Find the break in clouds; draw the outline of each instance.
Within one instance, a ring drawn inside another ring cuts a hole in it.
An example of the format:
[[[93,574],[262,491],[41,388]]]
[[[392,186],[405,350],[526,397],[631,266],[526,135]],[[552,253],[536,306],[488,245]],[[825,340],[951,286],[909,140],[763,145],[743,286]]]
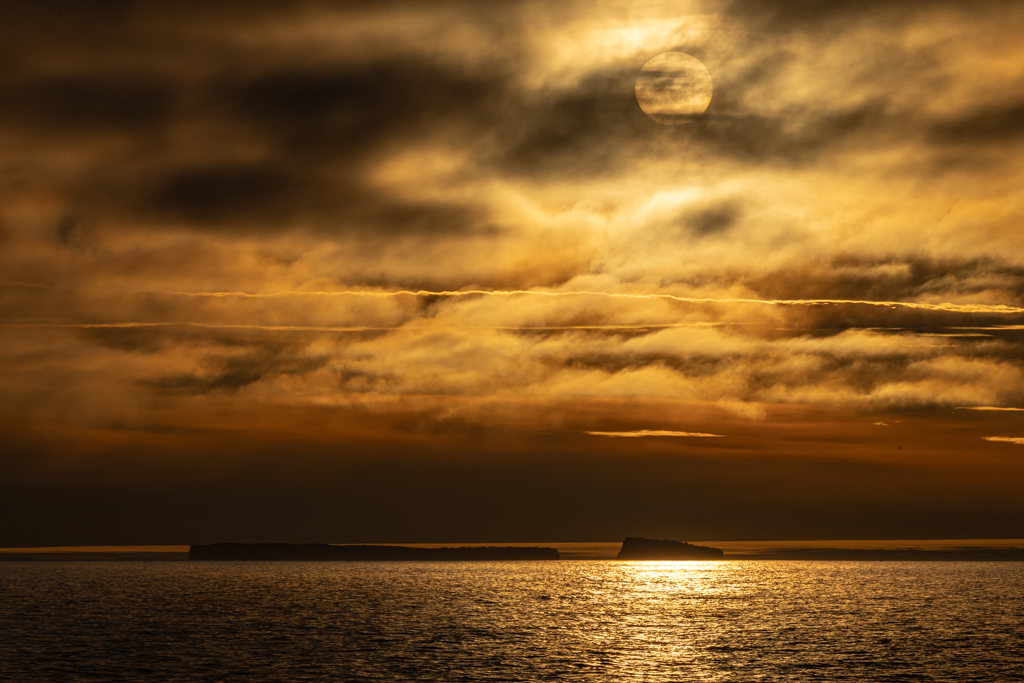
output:
[[[493,400],[660,399],[709,402],[754,420],[773,404],[848,406],[865,410],[1024,405],[1024,266],[1022,149],[1024,145],[1024,9],[1013,3],[647,3],[410,3],[156,4],[39,2],[12,11],[0,30],[5,69],[0,78],[0,299],[4,420],[130,422],[149,404],[201,411],[205,398],[281,405],[346,407],[392,396],[439,406],[450,396]],[[663,51],[693,54],[710,72],[715,90],[705,115],[683,126],[659,126],[639,109],[633,88],[640,66]]]

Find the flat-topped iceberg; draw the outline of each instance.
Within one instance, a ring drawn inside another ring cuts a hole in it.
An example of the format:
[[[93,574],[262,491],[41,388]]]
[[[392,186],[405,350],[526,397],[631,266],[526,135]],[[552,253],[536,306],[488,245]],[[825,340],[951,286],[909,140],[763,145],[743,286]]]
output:
[[[299,544],[281,543],[222,543],[207,545],[191,545],[189,560],[220,561],[240,560],[245,561],[499,561],[522,560],[557,560],[561,557],[556,549],[547,547],[446,547],[432,548],[378,545],[334,545],[322,543]]]
[[[693,545],[688,543],[670,540],[655,540],[627,536],[616,559],[625,560],[710,560],[723,559],[724,554],[722,550],[710,547]]]

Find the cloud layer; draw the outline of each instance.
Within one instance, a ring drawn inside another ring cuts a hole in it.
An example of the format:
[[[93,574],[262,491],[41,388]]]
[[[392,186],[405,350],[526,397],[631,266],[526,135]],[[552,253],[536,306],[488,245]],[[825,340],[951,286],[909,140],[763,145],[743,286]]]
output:
[[[736,2],[633,3],[301,2],[269,3],[46,2],[9,11],[0,33],[0,316],[0,426],[21,446],[6,467],[16,472],[63,429],[94,434],[72,448],[110,455],[126,430],[201,443],[210,413],[329,415],[349,426],[342,436],[316,425],[294,437],[300,442],[350,438],[360,420],[379,420],[384,434],[540,429],[607,434],[733,435],[754,424],[770,430],[786,411],[855,411],[868,425],[896,412],[933,415],[935,427],[970,422],[958,407],[986,408],[1009,428],[1024,403],[1024,52],[1024,9],[1016,3]],[[683,126],[660,126],[639,110],[633,88],[639,68],[658,53],[690,53],[707,65],[715,90],[706,114]],[[784,439],[765,446],[774,456],[800,449]],[[237,434],[255,426],[232,417],[220,427]]]

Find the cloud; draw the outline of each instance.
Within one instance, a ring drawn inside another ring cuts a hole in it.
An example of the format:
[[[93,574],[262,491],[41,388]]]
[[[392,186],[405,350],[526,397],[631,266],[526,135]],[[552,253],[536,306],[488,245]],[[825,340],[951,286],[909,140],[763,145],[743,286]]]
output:
[[[941,143],[973,145],[982,144],[999,144],[1014,140],[1024,135],[1024,102],[998,103],[1000,104],[977,111],[968,112],[955,119],[933,123],[930,133],[934,140]]]
[[[1024,437],[1014,437],[992,436],[982,437],[985,440],[995,442],[1003,442],[1016,444],[1020,445],[1024,445]]]
[[[243,392],[294,405],[332,404],[354,395],[451,396],[672,398],[711,401],[757,420],[761,404],[850,405],[873,410],[972,405],[1018,406],[1024,361],[1014,330],[998,325],[950,330],[947,317],[1009,320],[1022,315],[1005,306],[878,302],[766,301],[743,298],[688,297],[670,293],[586,290],[336,290],[249,292],[225,291],[166,291],[130,292],[102,289],[28,287],[12,283],[2,290],[9,313],[19,316],[4,323],[6,331],[31,330],[79,340],[81,358],[90,356],[90,345],[145,358],[145,370],[115,371],[131,393],[177,396]],[[32,314],[38,309],[63,310],[65,319],[37,319]],[[900,326],[862,328],[856,324],[884,322],[874,311]]]
[[[633,431],[587,431],[584,433],[596,436],[615,437],[667,437],[720,438],[724,437],[724,435],[711,434],[707,433],[663,430],[637,430]]]
[[[988,411],[1024,411],[1024,408],[1012,407],[981,406],[964,407],[962,406],[956,409],[965,410]]]
[[[1024,250],[1020,112],[1022,10],[1015,3],[950,3],[754,2],[642,5],[611,1],[553,6],[534,3],[186,3],[160,9],[146,2],[33,3],[9,12],[0,31],[0,193],[0,349],[0,418],[93,429],[167,421],[183,428],[229,405],[314,415],[324,410],[351,411],[396,432],[441,430],[461,419],[486,432],[539,423],[522,405],[544,406],[544,424],[561,435],[655,424],[683,433],[688,423],[733,436],[735,425],[769,425],[776,410],[856,411],[856,422],[896,422],[885,414],[967,407],[1012,411],[1024,404]],[[706,115],[685,126],[661,127],[638,110],[633,87],[638,69],[656,53],[685,51],[707,64],[716,89]],[[703,407],[730,416],[725,423],[692,422],[667,408],[619,423],[566,406],[606,404],[610,413],[649,402]]]
[[[0,109],[0,126],[7,130],[19,130],[32,134],[44,134],[48,137],[80,139],[98,135],[126,136],[153,133],[171,121],[176,93],[172,84],[158,77],[128,73],[124,74],[48,77],[0,85],[0,94],[6,105]]]
[[[0,506],[17,524],[6,541],[37,545],[41,532],[75,545],[111,529],[107,542],[161,542],[126,538],[137,528],[162,529],[173,542],[298,531],[320,540],[611,538],[646,528],[677,537],[999,536],[1020,518],[1021,460],[976,445],[988,434],[1015,434],[1024,395],[1024,184],[1019,117],[1024,79],[1024,8],[1013,2],[635,2],[184,2],[39,0],[6,10],[0,26],[0,410]],[[639,111],[634,90],[637,72],[651,57],[670,50],[691,53],[710,69],[715,90],[707,114],[681,127],[660,126]],[[237,522],[224,507],[258,511]]]

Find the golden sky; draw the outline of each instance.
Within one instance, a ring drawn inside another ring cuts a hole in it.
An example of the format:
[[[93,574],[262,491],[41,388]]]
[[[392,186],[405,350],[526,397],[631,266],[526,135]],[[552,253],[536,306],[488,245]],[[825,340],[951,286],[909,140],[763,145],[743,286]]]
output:
[[[434,541],[612,540],[628,534],[681,538],[1019,537],[1024,460],[1024,8],[1015,2],[393,2],[83,3],[52,0],[16,9],[0,31],[0,500],[0,545],[183,543],[217,540]],[[692,55],[710,72],[714,92],[706,112],[681,125],[660,125],[639,108],[634,87],[642,65],[666,51]]]

